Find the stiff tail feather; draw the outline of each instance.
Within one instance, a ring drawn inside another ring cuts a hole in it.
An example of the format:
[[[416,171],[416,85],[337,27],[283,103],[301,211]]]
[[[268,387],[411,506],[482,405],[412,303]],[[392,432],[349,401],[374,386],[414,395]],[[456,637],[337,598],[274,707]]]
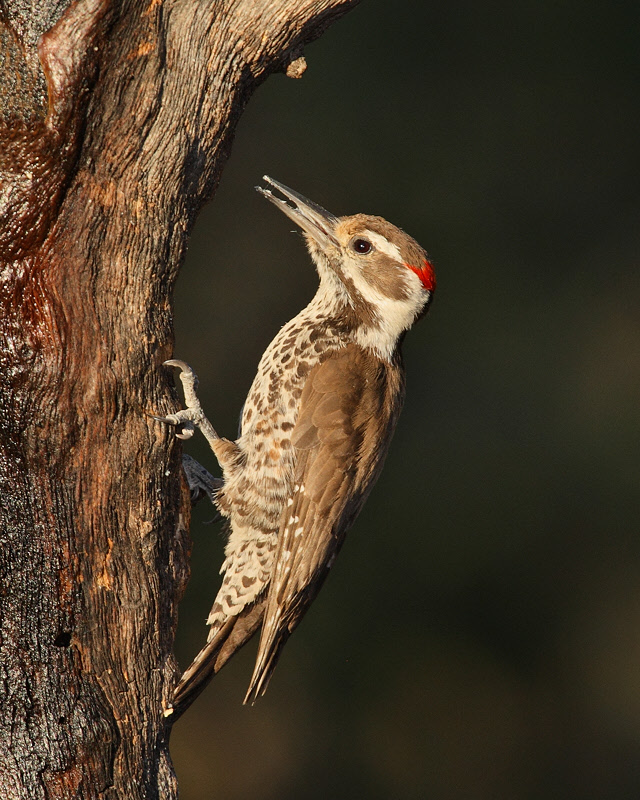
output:
[[[264,695],[268,687],[269,683],[278,661],[281,651],[289,636],[287,631],[287,636],[282,636],[269,650],[264,656],[257,661],[248,690],[243,701],[244,704],[249,704],[253,705],[258,698]]]
[[[240,614],[229,618],[215,635],[198,654],[192,663],[183,674],[174,691],[172,706],[164,713],[173,722],[184,712],[206,687],[210,681],[226,663],[253,635],[261,624],[264,614],[265,600],[259,600],[243,610]]]
[[[257,657],[249,688],[242,703],[253,705],[257,699],[265,694],[283,648],[296,625],[286,626],[281,619],[279,608],[270,614],[271,609],[267,608],[261,634]]]

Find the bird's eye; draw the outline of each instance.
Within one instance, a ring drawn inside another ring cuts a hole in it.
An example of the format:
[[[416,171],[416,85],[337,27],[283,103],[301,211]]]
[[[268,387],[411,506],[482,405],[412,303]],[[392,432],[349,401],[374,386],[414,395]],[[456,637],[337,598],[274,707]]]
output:
[[[356,253],[361,254],[365,254],[369,253],[372,249],[372,244],[367,240],[362,238],[358,238],[352,241],[352,248]]]

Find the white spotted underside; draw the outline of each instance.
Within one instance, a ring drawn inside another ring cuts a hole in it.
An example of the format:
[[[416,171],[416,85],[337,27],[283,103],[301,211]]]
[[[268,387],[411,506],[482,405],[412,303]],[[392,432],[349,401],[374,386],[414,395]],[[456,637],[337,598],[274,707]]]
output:
[[[244,463],[224,474],[225,484],[218,501],[220,512],[230,520],[230,533],[221,570],[223,581],[207,621],[210,641],[229,617],[239,614],[246,605],[253,602],[267,587],[272,573],[282,514],[293,504],[293,493],[299,486],[292,485],[295,457],[291,442],[291,432],[297,420],[299,401],[307,374],[328,352],[342,347],[344,343],[325,321],[335,310],[335,293],[326,291],[322,285],[314,299],[304,310],[281,329],[263,355],[244,407],[241,423],[241,434],[237,443],[245,459]]]

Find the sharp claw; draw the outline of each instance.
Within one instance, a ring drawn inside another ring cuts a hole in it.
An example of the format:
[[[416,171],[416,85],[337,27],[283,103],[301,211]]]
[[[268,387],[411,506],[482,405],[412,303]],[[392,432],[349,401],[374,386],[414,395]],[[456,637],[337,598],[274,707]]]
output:
[[[176,432],[176,437],[182,439],[188,439],[193,436],[195,429],[195,425],[191,420],[183,419],[180,412],[163,417],[155,415],[151,415],[153,419],[163,423],[177,427],[180,426],[181,430]]]
[[[151,418],[163,423],[173,425],[178,425],[179,421],[176,416],[177,415],[161,416],[155,415],[151,415]]]
[[[170,359],[163,362],[163,366],[170,366],[175,367],[180,369],[184,372],[193,372],[192,368],[184,361],[179,359]]]
[[[180,369],[179,377],[183,386],[185,397],[185,401],[188,406],[193,405],[198,402],[195,394],[199,382],[196,374],[192,368],[184,361],[177,359],[170,359],[162,363],[166,366],[175,367]]]

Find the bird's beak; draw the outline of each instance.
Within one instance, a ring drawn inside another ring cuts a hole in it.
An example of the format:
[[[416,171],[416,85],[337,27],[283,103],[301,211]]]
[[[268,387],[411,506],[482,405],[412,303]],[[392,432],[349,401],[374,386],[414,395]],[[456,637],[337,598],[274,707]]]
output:
[[[256,187],[257,190],[273,203],[305,232],[315,240],[323,250],[330,246],[338,247],[339,243],[335,236],[335,229],[339,219],[324,209],[293,190],[266,175],[262,178],[269,186],[274,188],[285,197],[286,201],[281,199],[273,194],[270,188]]]

